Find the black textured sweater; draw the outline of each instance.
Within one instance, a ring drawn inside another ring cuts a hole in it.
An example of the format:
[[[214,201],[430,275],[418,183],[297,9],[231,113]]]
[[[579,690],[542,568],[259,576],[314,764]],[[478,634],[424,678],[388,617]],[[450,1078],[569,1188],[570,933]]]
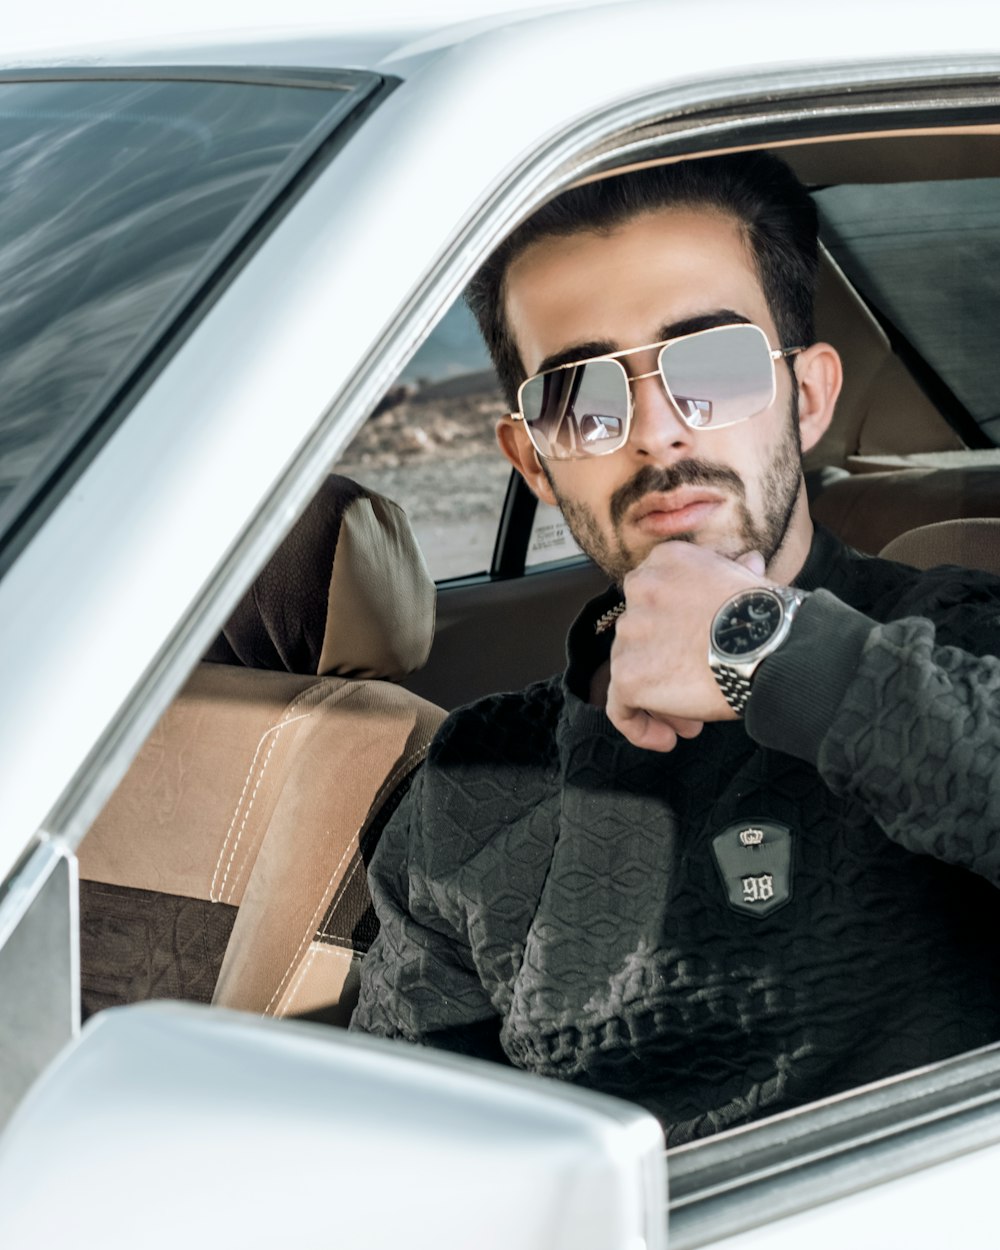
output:
[[[759,669],[745,722],[714,724],[666,755],[635,749],[586,698],[590,676],[607,655],[610,640],[594,635],[594,622],[612,601],[606,596],[588,605],[571,631],[566,675],[461,708],[444,723],[411,792],[386,830],[370,872],[381,932],[363,966],[361,996],[351,1027],[496,1058],[638,1101],[659,1116],[673,1145],[1000,1038],[997,891],[1000,878],[1000,625],[1000,580],[951,568],[925,573],[856,554],[819,530],[797,585],[815,591],[798,615],[789,641]]]

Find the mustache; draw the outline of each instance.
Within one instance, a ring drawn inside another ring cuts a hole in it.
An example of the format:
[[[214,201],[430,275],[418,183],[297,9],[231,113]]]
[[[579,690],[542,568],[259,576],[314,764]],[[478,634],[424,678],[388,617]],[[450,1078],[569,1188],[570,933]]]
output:
[[[684,459],[669,467],[645,466],[611,495],[610,514],[613,524],[617,527],[630,507],[651,492],[668,492],[682,486],[695,486],[718,487],[735,495],[740,502],[745,502],[745,485],[739,475],[729,467],[699,460]]]

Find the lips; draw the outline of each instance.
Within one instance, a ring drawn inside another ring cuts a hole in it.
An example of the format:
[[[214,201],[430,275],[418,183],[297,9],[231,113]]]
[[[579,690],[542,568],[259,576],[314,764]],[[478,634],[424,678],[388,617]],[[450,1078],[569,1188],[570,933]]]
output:
[[[724,496],[710,489],[692,486],[678,488],[668,492],[652,492],[646,495],[630,510],[627,521],[649,535],[659,537],[669,537],[695,529],[717,508],[725,502]]]

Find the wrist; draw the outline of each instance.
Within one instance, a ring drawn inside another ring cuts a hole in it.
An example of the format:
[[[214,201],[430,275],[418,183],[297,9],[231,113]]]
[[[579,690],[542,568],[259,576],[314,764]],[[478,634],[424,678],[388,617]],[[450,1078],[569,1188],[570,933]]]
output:
[[[740,591],[728,598],[715,614],[709,632],[709,666],[728,704],[741,717],[748,703],[755,676],[760,666],[784,644],[807,593],[797,589],[780,586],[759,586]]]
[[[816,765],[822,741],[833,722],[848,687],[858,673],[864,648],[876,623],[824,590],[818,590],[804,603],[784,645],[755,674],[753,696],[746,709],[746,730],[759,745],[782,751]]]

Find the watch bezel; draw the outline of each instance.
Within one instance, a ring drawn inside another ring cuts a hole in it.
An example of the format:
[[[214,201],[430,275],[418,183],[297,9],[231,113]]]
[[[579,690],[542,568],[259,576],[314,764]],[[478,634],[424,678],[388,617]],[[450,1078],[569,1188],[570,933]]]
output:
[[[771,587],[759,586],[740,591],[730,597],[723,603],[714,616],[710,631],[710,643],[713,654],[728,667],[737,669],[752,665],[775,649],[789,632],[791,625],[788,591],[784,595]],[[765,595],[778,604],[781,616],[773,631],[754,650],[733,654],[723,649],[718,640],[716,632],[724,617],[731,614],[745,602],[759,595]]]

